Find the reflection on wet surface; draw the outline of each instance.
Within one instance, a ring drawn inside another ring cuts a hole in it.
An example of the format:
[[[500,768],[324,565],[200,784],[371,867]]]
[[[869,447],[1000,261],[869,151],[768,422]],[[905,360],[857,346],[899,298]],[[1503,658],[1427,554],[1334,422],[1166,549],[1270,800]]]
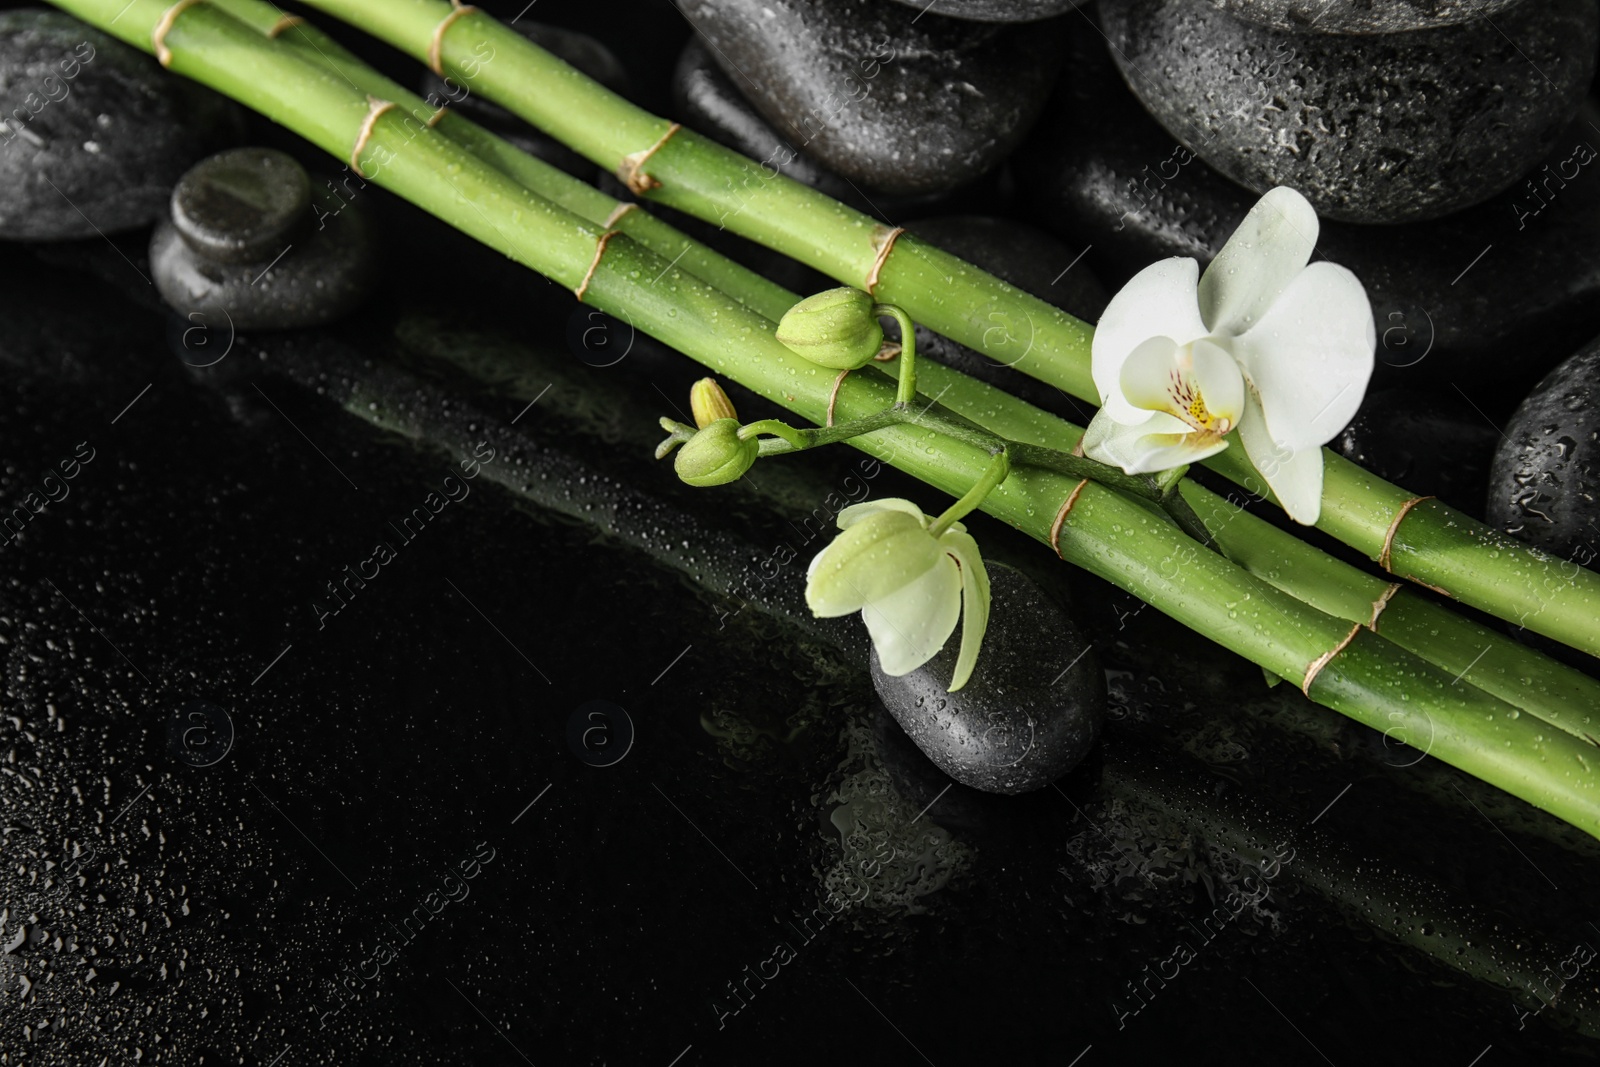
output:
[[[1482,1051],[1551,1064],[1590,1057],[1600,1018],[1589,903],[1598,849],[1557,823],[1318,707],[1106,588],[1074,579],[1069,590],[1111,670],[1112,711],[1101,748],[1057,787],[1013,799],[978,794],[939,775],[875,702],[855,627],[808,619],[799,597],[807,548],[792,521],[851,477],[852,454],[787,465],[715,498],[684,489],[648,459],[658,415],[695,369],[645,345],[603,368],[483,316],[424,315],[397,300],[332,333],[232,338],[228,356],[207,368],[105,246],[6,250],[3,510],[31,513],[7,536],[0,627],[6,683],[0,710],[0,1063],[477,1064],[535,1062],[936,1062],[1144,1062],[1174,1047],[1203,1062],[1468,1062]],[[997,556],[1033,557],[992,529]],[[873,495],[906,490],[886,472]]]

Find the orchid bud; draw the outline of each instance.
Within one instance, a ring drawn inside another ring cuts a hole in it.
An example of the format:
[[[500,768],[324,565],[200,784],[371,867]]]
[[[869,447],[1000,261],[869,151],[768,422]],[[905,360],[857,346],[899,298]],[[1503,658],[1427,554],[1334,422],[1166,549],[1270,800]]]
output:
[[[675,461],[675,470],[681,480],[693,486],[706,487],[724,484],[737,480],[753,465],[759,454],[759,443],[755,438],[743,439],[738,436],[739,424],[734,418],[721,418],[702,428],[679,449]]]
[[[727,419],[737,420],[737,415],[730,399],[720,385],[713,378],[707,377],[696,382],[691,388],[690,401],[691,409],[697,429],[705,429],[718,420]]]
[[[776,332],[776,338],[793,352],[818,365],[837,370],[858,369],[872,360],[883,346],[883,330],[874,312],[874,298],[863,290],[841,287],[811,296],[792,307],[781,319]]]

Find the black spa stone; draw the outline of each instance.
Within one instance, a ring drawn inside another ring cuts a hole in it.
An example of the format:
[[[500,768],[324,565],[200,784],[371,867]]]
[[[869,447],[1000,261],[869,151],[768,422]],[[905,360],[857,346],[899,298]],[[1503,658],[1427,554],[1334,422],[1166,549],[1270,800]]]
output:
[[[683,11],[711,47],[714,58],[761,115],[802,150],[851,181],[904,197],[949,192],[973,181],[1002,162],[1033,124],[1060,66],[1059,28],[1053,23],[1019,26],[983,24],[926,15],[880,0],[684,0]]]
[[[236,329],[291,329],[328,323],[351,311],[371,290],[377,276],[373,228],[355,187],[348,201],[326,183],[315,186],[299,162],[279,150],[241,147],[204,160],[180,179],[171,196],[171,215],[156,227],[150,243],[150,266],[162,298],[182,317],[229,324]]]
[[[1028,578],[1013,568],[989,561],[993,608],[978,664],[967,684],[954,694],[946,692],[959,651],[960,627],[932,661],[898,679],[884,674],[875,651],[872,657],[872,675],[879,697],[904,730],[938,768],[962,784],[990,793],[1017,794],[1045,787],[1075,767],[1093,746],[1105,714],[1105,682],[1094,650],[1066,613]]]
[[[1379,340],[1374,385],[1480,396],[1494,389],[1520,395],[1600,329],[1600,193],[1600,111],[1587,104],[1556,139],[1556,148],[1509,189],[1484,203],[1437,221],[1378,227],[1322,221],[1319,255],[1354,270],[1372,301]],[[1188,255],[1209,263],[1257,198],[1197,158],[1143,110],[1114,70],[1102,39],[1087,32],[1076,38],[1063,80],[1047,106],[1046,115],[1012,163],[1022,193],[1039,222],[1078,247],[1093,246],[1083,260],[1114,288],[1153,260]]]
[[[1505,428],[1505,437],[1494,457],[1487,508],[1489,522],[1536,546],[1593,569],[1600,570],[1600,339],[1595,339],[1557,367],[1523,401]]]
[[[1224,175],[1259,193],[1277,185],[1294,185],[1326,217],[1350,222],[1387,223],[1432,219],[1480,202],[1508,188],[1559,143],[1559,136],[1583,99],[1594,71],[1600,16],[1592,0],[1547,0],[1510,9],[1497,18],[1401,34],[1367,37],[1276,31],[1238,19],[1202,0],[1114,0],[1102,6],[1106,33],[1127,84],[1167,130]]]
[[[146,55],[60,12],[18,9],[0,13],[0,238],[36,240],[71,239],[118,233],[146,226],[162,215],[172,186],[191,164],[236,136],[241,116],[235,106],[193,82],[168,75]]]
[[[1537,3],[1541,0],[1375,0],[1208,0],[1211,4],[1240,18],[1277,29],[1334,34],[1381,34],[1439,27],[1496,15],[1519,4]]]

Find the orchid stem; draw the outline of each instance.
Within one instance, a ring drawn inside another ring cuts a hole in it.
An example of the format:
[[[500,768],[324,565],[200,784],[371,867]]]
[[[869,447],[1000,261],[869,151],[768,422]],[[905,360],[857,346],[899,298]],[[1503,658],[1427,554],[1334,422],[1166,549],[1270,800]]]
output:
[[[915,327],[908,313],[897,305],[877,302],[872,309],[873,316],[889,316],[895,319],[900,328],[901,340],[897,396],[896,405],[907,405],[916,397],[915,338]]]
[[[1383,580],[1358,573],[1190,483],[1183,490],[1249,562],[1250,569],[1208,552],[1168,524],[1144,522],[1144,508],[1123,494],[1092,486],[1079,501],[1069,530],[1051,528],[1056,505],[1074,491],[1074,481],[1050,469],[999,482],[997,451],[972,441],[993,436],[967,420],[976,419],[1030,443],[1073,447],[1081,431],[932,362],[920,376],[950,386],[956,439],[913,431],[930,410],[910,419],[882,376],[858,373],[845,383],[777,343],[766,304],[782,304],[771,283],[717,286],[648,247],[663,231],[607,237],[608,221],[579,218],[398,107],[386,112],[327,58],[229,18],[243,0],[173,6],[168,0],[52,0],[56,4],[149,53],[161,42],[168,67],[254,107],[335,157],[365,165],[375,182],[575,292],[596,309],[620,315],[700,362],[816,423],[833,410],[861,419],[897,412],[877,435],[854,442],[867,453],[951,494],[996,477],[983,508],[1223,646],[1304,687],[1312,699],[1395,736],[1431,738],[1428,753],[1600,836],[1600,777],[1590,767],[1594,683],[1501,638],[1503,652],[1481,651],[1450,635],[1477,634],[1476,624],[1389,590],[1378,604],[1358,602]],[[491,30],[503,58],[480,66],[475,90],[494,80],[511,95],[566,77],[573,91],[548,93],[551,103],[593,102],[583,78],[478,12],[453,20],[443,49],[446,69],[461,73],[469,35]],[[312,0],[312,6],[362,13],[364,28],[402,38],[422,54],[451,6],[433,0]],[[935,330],[970,304],[951,298],[951,280],[972,270],[947,256],[940,271],[903,268],[905,292],[926,292],[924,321]],[[652,144],[662,132],[654,121],[614,123],[607,107],[568,107],[569,132]],[[674,152],[721,158],[710,144],[684,131],[651,158],[652,176],[675,190]],[[866,220],[839,214],[807,234],[848,260],[848,246],[867,232]],[[1366,623],[1385,602],[1383,633],[1405,637],[1424,651],[1408,653]],[[820,207],[831,204],[818,194],[779,181],[786,195]],[[772,223],[769,241],[790,215],[778,209],[746,214]],[[894,246],[896,263],[922,246],[907,235]],[[706,261],[731,279],[740,271],[706,253]],[[1466,570],[1478,557],[1464,548],[1450,565]],[[1403,542],[1394,546],[1397,561],[1423,555]],[[356,63],[351,72],[375,86],[381,78]],[[528,57],[545,64],[538,77],[525,78]],[[672,276],[669,287],[638,280]],[[1549,613],[1569,616],[1571,602]],[[1519,714],[1519,706],[1551,717]]]
[[[938,538],[955,523],[980,506],[988,496],[1010,474],[1011,464],[1007,451],[1002,450],[994,454],[981,479],[964,495],[936,519],[929,528],[929,532],[934,538]]]

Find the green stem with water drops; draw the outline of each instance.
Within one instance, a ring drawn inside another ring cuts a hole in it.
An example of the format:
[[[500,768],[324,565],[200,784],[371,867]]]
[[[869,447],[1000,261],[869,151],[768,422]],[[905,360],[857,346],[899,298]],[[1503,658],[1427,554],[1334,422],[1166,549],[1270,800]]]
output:
[[[1224,551],[1266,581],[1323,611],[1354,622],[1368,621],[1395,643],[1525,711],[1593,743],[1600,733],[1600,683],[1438,604],[1412,587],[1396,590],[1389,582],[1342,563],[1192,482],[1182,484],[1183,497],[1204,516]],[[774,322],[799,300],[796,295],[695,242],[641,210],[622,211],[619,202],[452,113],[444,115],[435,127],[530,189],[599,224],[608,222],[670,261],[718,287]],[[938,395],[953,395],[950,407],[963,408],[972,421],[1014,439],[1013,455],[1022,454],[1028,440],[1054,443],[1046,459],[1060,472],[1076,478],[1096,477],[1096,471],[1069,462],[1083,431],[990,386],[969,380],[936,364],[924,365]],[[307,59],[331,69],[363,92],[396,102],[413,114],[427,113],[430,105],[375,71],[310,24],[299,23],[277,38]],[[211,0],[266,34],[279,24],[283,13],[267,0]],[[762,455],[793,449],[780,440],[764,440]],[[1356,468],[1335,464],[1334,477]],[[1138,494],[1142,487],[1126,483],[1120,488]],[[1117,485],[1111,474],[1097,475],[1106,484]]]
[[[897,305],[878,302],[871,311],[876,316],[889,316],[895,319],[900,329],[899,377],[896,401],[897,405],[908,405],[917,396],[915,354],[915,326],[905,310]]]
[[[954,524],[981,506],[988,496],[1010,474],[1011,464],[1006,452],[1002,450],[994,454],[982,477],[969,491],[953,504],[930,525],[929,533],[937,539]]]
[[[148,51],[152,32],[165,21],[171,68],[261,111],[342,160],[359,149],[358,165],[374,181],[497,249],[574,289],[586,283],[587,301],[604,312],[629,314],[641,329],[814,422],[826,415],[836,376],[797,357],[775,340],[773,322],[623,236],[610,240],[600,261],[601,228],[547,202],[438,133],[400,114],[374,112],[363,92],[207,4],[189,6],[170,19],[165,0],[55,0],[58,6]],[[1093,483],[1085,486],[1057,541],[1063,557],[1129,590],[1171,616],[1284,678],[1302,681],[1314,699],[1374,727],[1433,737],[1432,754],[1600,837],[1600,778],[1589,771],[1591,747],[1466,684],[1373,634],[1349,635],[1347,623],[1309,607],[1198,544],[1124,495]],[[982,478],[993,456],[968,444],[901,424],[854,439],[855,445],[946,492],[964,492]],[[1058,505],[1076,488],[1071,480],[1050,470],[1014,469],[987,497],[985,510],[1041,540],[1049,540]],[[881,375],[857,374],[838,385],[835,407],[848,421],[893,407],[894,390]]]
[[[902,307],[925,326],[1093,404],[1099,401],[1089,370],[1092,330],[1086,323],[909,234],[897,234],[860,212],[630,103],[480,11],[455,19],[438,39],[443,68],[609,171],[642,159],[645,165],[626,172],[641,194],[781,251],[839,280]],[[1432,500],[1410,509],[1394,538],[1389,524],[1414,495],[1373,476],[1326,449],[1321,529],[1377,560],[1386,553],[1391,572],[1584,651],[1600,656],[1600,574],[1567,564]],[[442,22],[454,10],[446,0],[307,0],[308,4],[362,28],[424,61]],[[1255,494],[1272,496],[1236,446],[1206,463]]]

